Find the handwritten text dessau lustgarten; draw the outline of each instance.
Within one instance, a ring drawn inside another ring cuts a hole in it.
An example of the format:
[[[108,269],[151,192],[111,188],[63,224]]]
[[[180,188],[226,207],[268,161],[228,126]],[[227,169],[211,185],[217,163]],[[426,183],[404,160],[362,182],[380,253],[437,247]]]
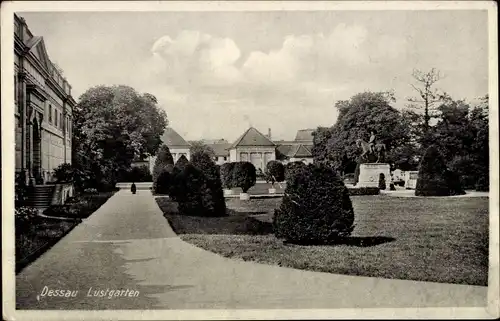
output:
[[[94,288],[90,287],[87,292],[80,292],[87,297],[105,298],[110,299],[122,297],[138,297],[140,293],[139,291],[131,289],[112,289],[108,288],[104,289]],[[58,289],[51,289],[45,285],[37,298],[39,300],[46,297],[61,297],[70,298],[79,296],[80,290]]]

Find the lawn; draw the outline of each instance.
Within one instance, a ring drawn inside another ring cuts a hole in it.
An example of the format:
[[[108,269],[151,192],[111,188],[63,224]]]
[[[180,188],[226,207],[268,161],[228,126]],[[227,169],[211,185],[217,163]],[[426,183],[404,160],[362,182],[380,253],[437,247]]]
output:
[[[353,236],[342,244],[322,246],[304,246],[285,244],[272,235],[272,210],[280,205],[281,199],[258,199],[247,201],[227,198],[228,216],[214,218],[192,217],[177,215],[175,205],[164,198],[157,199],[172,227],[184,240],[207,250],[232,258],[316,271],[353,275],[486,286],[488,277],[488,197],[469,198],[402,198],[380,195],[376,196],[351,196],[356,216]]]

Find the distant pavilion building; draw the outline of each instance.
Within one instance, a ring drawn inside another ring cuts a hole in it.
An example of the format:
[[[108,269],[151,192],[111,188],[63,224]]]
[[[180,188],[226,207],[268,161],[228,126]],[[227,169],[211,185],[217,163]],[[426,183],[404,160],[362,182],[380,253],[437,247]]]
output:
[[[161,137],[162,143],[169,147],[169,149],[175,164],[180,157],[185,156],[190,161],[190,151],[191,145],[180,135],[171,127],[167,127]],[[149,160],[150,171],[152,172],[153,168],[156,158],[156,156],[152,156]]]
[[[304,129],[297,131],[294,141],[273,141],[271,135],[271,129],[266,136],[254,127],[250,127],[237,139],[232,144],[223,139],[211,140],[206,139],[200,140],[215,152],[214,162],[219,165],[229,162],[249,161],[258,169],[265,171],[269,161],[273,160],[277,160],[285,164],[289,162],[300,161],[310,165],[313,161],[312,153],[311,153],[313,142],[312,129]],[[171,128],[167,128],[162,137],[162,141],[168,146],[175,162],[183,154],[190,160],[190,150],[191,144]],[[150,168],[152,170],[156,156],[150,159]]]
[[[256,169],[266,170],[267,163],[272,160],[276,160],[276,144],[269,138],[253,127],[249,127],[229,148],[230,161],[233,162],[247,161],[252,163]]]

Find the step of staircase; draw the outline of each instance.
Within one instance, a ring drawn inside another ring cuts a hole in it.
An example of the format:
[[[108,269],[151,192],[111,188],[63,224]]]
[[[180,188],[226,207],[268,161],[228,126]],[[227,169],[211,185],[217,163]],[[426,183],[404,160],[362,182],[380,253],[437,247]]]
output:
[[[51,203],[55,187],[54,185],[37,185],[27,196],[26,205],[38,208],[47,208]]]

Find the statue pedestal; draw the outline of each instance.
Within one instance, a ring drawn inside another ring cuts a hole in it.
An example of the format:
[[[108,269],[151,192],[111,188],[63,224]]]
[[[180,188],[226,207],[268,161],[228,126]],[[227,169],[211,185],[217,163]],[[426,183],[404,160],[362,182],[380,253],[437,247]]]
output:
[[[390,189],[389,188],[391,181],[390,169],[390,165],[385,163],[364,163],[360,165],[360,172],[358,182],[355,187],[379,187],[379,177],[382,172],[385,176],[386,184],[386,189]]]

